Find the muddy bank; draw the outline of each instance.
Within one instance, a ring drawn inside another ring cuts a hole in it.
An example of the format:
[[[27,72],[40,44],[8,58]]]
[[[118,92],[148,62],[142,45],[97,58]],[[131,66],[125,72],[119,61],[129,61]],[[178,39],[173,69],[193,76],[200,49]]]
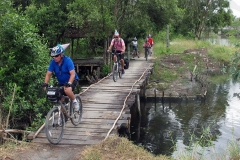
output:
[[[206,47],[201,49],[193,49],[185,50],[184,53],[172,54],[167,55],[159,59],[155,59],[155,63],[158,71],[163,72],[167,70],[168,74],[173,74],[177,75],[177,79],[170,81],[164,81],[161,76],[152,76],[147,87],[146,91],[145,96],[149,99],[156,97],[160,98],[164,97],[168,99],[174,98],[187,99],[191,100],[192,99],[197,99],[203,97],[207,94],[207,90],[208,86],[211,82],[209,80],[209,76],[213,74],[221,74],[222,64],[208,56],[208,51]],[[158,74],[157,72],[152,74]]]

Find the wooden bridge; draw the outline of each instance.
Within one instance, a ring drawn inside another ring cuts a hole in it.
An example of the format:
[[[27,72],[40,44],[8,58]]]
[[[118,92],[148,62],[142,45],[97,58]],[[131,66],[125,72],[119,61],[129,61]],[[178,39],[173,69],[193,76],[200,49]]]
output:
[[[85,145],[98,143],[108,137],[109,135],[117,133],[118,127],[124,124],[129,128],[129,126],[131,119],[131,113],[133,109],[138,110],[140,106],[140,102],[139,98],[145,94],[145,88],[149,78],[153,64],[152,62],[146,61],[143,57],[130,61],[129,69],[126,69],[122,79],[118,79],[117,82],[114,82],[111,74],[86,88],[84,88],[80,94],[83,104],[83,115],[81,123],[77,126],[72,125],[70,121],[67,122],[65,127],[64,134],[62,141],[58,144],[85,144]],[[41,129],[32,136],[32,142],[43,143],[49,143],[45,135],[44,128],[43,126]]]

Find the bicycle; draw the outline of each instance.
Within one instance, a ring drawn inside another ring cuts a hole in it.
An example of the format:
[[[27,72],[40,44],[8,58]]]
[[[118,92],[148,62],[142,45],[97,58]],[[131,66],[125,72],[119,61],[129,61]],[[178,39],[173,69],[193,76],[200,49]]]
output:
[[[74,109],[72,99],[71,101],[69,97],[62,94],[61,90],[63,90],[63,86],[58,87],[48,86],[47,87],[47,99],[53,104],[53,108],[48,112],[46,119],[45,126],[45,130],[46,136],[49,142],[53,144],[58,144],[61,140],[63,136],[64,132],[65,122],[67,122],[67,119],[70,118],[72,124],[76,126],[80,123],[82,116],[82,103],[81,99],[79,95],[75,95],[77,102],[78,100],[79,106],[79,111],[75,112]],[[65,100],[63,103],[61,100],[63,96]]]
[[[149,56],[152,56],[152,45],[149,49]]]
[[[145,47],[145,57],[147,62],[148,58],[148,54],[149,56],[150,48],[149,47]]]
[[[117,80],[118,75],[121,80],[122,76],[122,67],[119,55],[120,54],[122,53],[111,53],[115,55],[116,55],[116,60],[113,65],[112,73],[113,77],[113,81],[116,82]]]
[[[137,52],[138,52],[136,48],[134,48],[132,54],[132,58],[136,58],[134,57],[138,56],[139,59],[139,55],[137,55]]]

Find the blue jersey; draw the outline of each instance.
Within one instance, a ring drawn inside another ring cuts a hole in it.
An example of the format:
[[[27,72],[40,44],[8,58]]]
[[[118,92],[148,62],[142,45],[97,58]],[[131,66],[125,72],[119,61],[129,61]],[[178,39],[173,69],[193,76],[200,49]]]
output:
[[[52,59],[48,68],[48,71],[53,72],[54,72],[56,76],[59,83],[59,84],[63,84],[62,85],[68,82],[70,78],[70,72],[71,70],[75,70],[73,62],[70,57],[65,56],[64,55],[62,59],[62,63],[59,67],[58,63],[53,60]],[[79,80],[79,78],[77,74],[76,73],[75,71],[75,80]]]

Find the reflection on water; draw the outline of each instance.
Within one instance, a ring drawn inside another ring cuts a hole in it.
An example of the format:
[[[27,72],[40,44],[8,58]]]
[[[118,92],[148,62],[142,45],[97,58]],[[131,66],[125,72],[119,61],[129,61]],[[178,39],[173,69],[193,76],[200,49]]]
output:
[[[239,96],[235,93],[240,93],[240,84],[234,84],[230,81],[225,82],[217,85],[213,84],[209,87],[205,102],[197,101],[184,101],[177,103],[172,103],[168,102],[163,104],[159,102],[157,104],[150,102],[146,103],[144,109],[143,114],[140,121],[136,121],[132,122],[132,140],[139,144],[143,145],[148,150],[155,154],[162,154],[175,156],[179,154],[182,150],[191,145],[192,142],[199,142],[200,147],[211,148],[198,155],[206,156],[206,159],[212,159],[212,153],[221,154],[226,151],[228,142],[233,139],[240,138],[240,101]]]

